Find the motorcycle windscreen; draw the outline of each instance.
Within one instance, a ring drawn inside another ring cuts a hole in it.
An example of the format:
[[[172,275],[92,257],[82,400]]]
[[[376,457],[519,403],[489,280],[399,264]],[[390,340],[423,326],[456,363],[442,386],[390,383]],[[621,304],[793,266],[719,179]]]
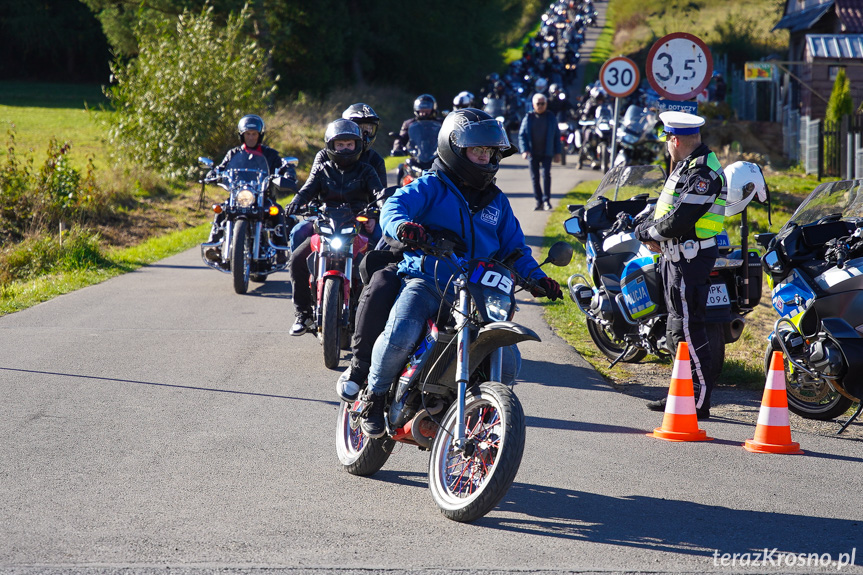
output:
[[[233,171],[234,179],[239,181],[248,182],[259,182],[269,174],[269,165],[266,159],[262,154],[252,153],[241,151],[233,156],[227,164],[226,169]]]
[[[437,148],[437,139],[442,125],[436,121],[425,120],[414,122],[409,126],[408,132],[411,151],[415,151],[417,160],[424,164],[430,163],[435,155]]]
[[[863,179],[823,183],[816,188],[797,209],[784,227],[788,227],[792,222],[802,226],[806,224],[816,222],[825,217],[837,214],[843,219],[863,218]]]
[[[608,172],[586,204],[590,203],[602,197],[612,201],[618,201],[627,200],[641,194],[647,194],[648,199],[653,198],[659,198],[667,177],[664,170],[659,166],[655,165],[635,166],[617,165]]]
[[[506,101],[501,98],[489,98],[484,107],[484,111],[495,118],[506,116]]]
[[[476,309],[482,318],[483,322],[504,321],[511,319],[514,313],[514,292],[515,282],[511,271],[503,265],[498,263],[484,260],[471,260],[468,264],[469,270],[467,287],[476,305]]]

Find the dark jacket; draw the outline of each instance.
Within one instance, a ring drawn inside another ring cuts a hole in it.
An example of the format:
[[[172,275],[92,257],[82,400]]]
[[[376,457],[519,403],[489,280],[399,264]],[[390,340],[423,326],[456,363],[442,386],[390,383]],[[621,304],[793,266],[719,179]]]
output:
[[[554,156],[562,153],[562,148],[560,132],[556,119],[552,113],[546,111],[540,116],[534,111],[527,114],[522,121],[518,137],[520,151],[523,153],[527,152],[533,154],[532,149],[532,140],[531,135],[534,123],[538,121],[547,121],[548,125],[546,136],[545,156]]]
[[[402,125],[399,133],[394,140],[391,155],[406,153],[406,148],[409,144],[409,132],[410,126],[416,122],[425,121],[433,121],[440,124],[440,121],[436,116],[431,118],[425,118],[421,120],[414,118],[410,118],[404,121]]]
[[[358,161],[370,164],[377,174],[383,187],[386,187],[387,181],[387,173],[384,159],[380,154],[373,150],[365,150]],[[328,160],[328,157],[325,150],[320,150],[315,156],[312,167],[310,171],[314,172],[317,166]]]
[[[315,164],[307,180],[292,201],[293,204],[304,205],[313,200],[318,200],[328,204],[350,204],[353,210],[359,211],[374,200],[374,193],[384,188],[375,170],[367,163],[359,161],[345,171],[340,170],[330,159],[323,162]]]

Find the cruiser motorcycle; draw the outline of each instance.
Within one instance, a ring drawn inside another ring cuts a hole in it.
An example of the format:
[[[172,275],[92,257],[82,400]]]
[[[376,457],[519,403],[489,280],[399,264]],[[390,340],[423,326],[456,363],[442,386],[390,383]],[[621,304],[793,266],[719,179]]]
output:
[[[369,237],[362,229],[366,221],[379,219],[379,209],[372,204],[357,215],[348,205],[311,204],[305,216],[315,218],[314,234],[311,238],[311,253],[308,257],[307,264],[311,273],[309,280],[313,303],[315,331],[322,346],[324,363],[327,368],[333,369],[338,366],[341,350],[350,349],[350,342],[354,329],[355,314],[362,286],[362,282],[356,270],[359,258],[371,249]]]
[[[772,351],[782,351],[785,359],[785,374],[789,410],[805,418],[829,421],[841,415],[856,402],[857,409],[841,428],[839,434],[858,417],[863,405],[863,329],[863,180],[847,180],[821,184],[808,196],[778,233],[759,234],[755,240],[767,249],[762,264],[770,285],[773,306],[780,316],[770,336],[765,355],[765,372],[769,370]]]
[[[611,170],[585,205],[569,205],[571,216],[564,224],[566,231],[585,245],[589,279],[581,274],[573,274],[568,281],[570,298],[586,316],[588,333],[600,351],[612,360],[611,367],[621,361],[635,363],[647,355],[668,356],[673,353],[666,340],[667,313],[659,263],[660,254],[653,253],[636,238],[634,231],[637,221],[652,214],[666,179],[664,170],[658,166],[619,166]],[[707,305],[707,328],[709,341],[724,343],[712,351],[713,365],[709,368],[718,375],[724,362],[724,345],[738,340],[745,325],[744,316],[753,310],[761,298],[761,265],[757,250],[750,250],[745,242],[737,249],[730,248],[727,233],[716,235],[720,253],[710,277],[711,285]],[[743,202],[730,200],[727,212],[741,213],[751,197]],[[747,230],[740,236],[746,240]]]
[[[207,266],[232,276],[234,289],[237,294],[246,294],[250,280],[262,284],[270,274],[287,268],[287,257],[278,258],[279,251],[286,255],[290,252],[286,241],[288,230],[279,223],[280,209],[267,192],[269,188],[282,192],[296,189],[296,179],[278,174],[270,174],[268,163],[262,155],[239,153],[233,156],[225,168],[220,171],[213,171],[213,161],[208,158],[199,158],[199,167],[209,170],[209,176],[201,180],[202,187],[206,184],[216,184],[228,191],[228,198],[224,203],[212,205],[214,212],[225,216],[217,219],[219,227],[218,241],[201,244],[202,259]],[[292,173],[298,162],[296,157],[283,158],[282,170]],[[276,235],[281,236],[282,240],[279,245],[273,241]]]
[[[439,266],[452,266],[457,270],[454,282],[456,297],[446,318],[428,322],[426,331],[408,360],[403,372],[388,392],[386,409],[387,433],[383,438],[371,439],[363,434],[360,423],[369,408],[364,395],[351,404],[342,403],[338,411],[336,433],[337,454],[343,468],[352,475],[369,476],[380,470],[390,456],[396,442],[411,444],[430,451],[428,482],[434,500],[444,515],[451,520],[469,522],[483,516],[495,507],[508,490],[519,468],[525,442],[525,421],[522,407],[513,390],[501,382],[503,348],[524,341],[540,341],[532,330],[511,321],[517,308],[514,296],[519,285],[526,289],[536,289],[535,281],[518,276],[510,267],[522,254],[517,252],[501,262],[490,259],[465,260],[455,256],[453,242],[439,239],[423,246],[424,252],[441,258]],[[548,258],[542,264],[567,265],[572,258],[572,247],[564,241],[550,247]]]

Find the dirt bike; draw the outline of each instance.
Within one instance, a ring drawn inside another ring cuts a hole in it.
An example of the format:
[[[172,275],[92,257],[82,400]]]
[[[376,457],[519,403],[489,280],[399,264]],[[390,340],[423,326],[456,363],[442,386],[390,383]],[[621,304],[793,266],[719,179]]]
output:
[[[239,153],[234,155],[223,170],[214,172],[212,159],[199,157],[199,167],[209,170],[209,175],[200,181],[201,185],[216,184],[228,191],[228,198],[225,203],[213,205],[214,213],[225,215],[216,219],[219,228],[216,236],[219,240],[201,244],[202,259],[207,266],[232,276],[234,289],[237,294],[246,294],[250,280],[262,284],[270,274],[287,268],[287,257],[279,258],[278,253],[288,254],[287,236],[288,230],[279,223],[280,209],[267,192],[271,187],[277,190],[296,189],[295,181],[279,174],[269,174],[269,164],[263,156],[256,154]],[[296,166],[298,160],[294,158],[283,158],[283,167]],[[273,241],[278,234],[283,240],[278,244]]]
[[[314,320],[316,333],[322,346],[324,365],[331,370],[338,366],[341,350],[350,349],[350,342],[354,329],[355,314],[362,283],[355,269],[359,257],[371,249],[369,237],[361,230],[366,221],[378,219],[379,210],[373,205],[356,214],[349,205],[338,205],[334,206],[311,204],[306,216],[315,218],[314,233],[311,238],[311,252],[307,261],[311,274],[309,280],[313,301]]]
[[[353,404],[342,403],[338,412],[336,443],[338,457],[346,472],[360,476],[371,476],[383,467],[397,442],[411,444],[430,452],[428,477],[433,499],[447,518],[462,522],[472,521],[484,515],[497,505],[512,483],[519,468],[525,442],[525,421],[521,404],[511,388],[501,383],[502,348],[523,341],[540,341],[532,330],[513,322],[516,288],[537,289],[534,281],[519,276],[509,266],[522,255],[519,251],[502,262],[489,259],[464,260],[453,254],[454,243],[439,239],[422,246],[423,252],[441,258],[439,266],[455,266],[455,299],[447,319],[438,322],[428,319],[426,331],[387,394],[387,433],[383,438],[371,439],[364,435],[360,423],[370,407],[362,395]],[[546,262],[562,267],[571,261],[572,249],[565,241],[551,246]]]
[[[674,350],[669,349],[666,339],[667,314],[659,265],[660,254],[653,253],[634,236],[635,216],[652,214],[666,179],[664,170],[658,166],[629,166],[618,165],[609,172],[586,204],[569,206],[572,217],[564,222],[565,230],[585,245],[589,278],[573,273],[568,282],[570,298],[586,316],[588,332],[598,349],[616,364],[621,361],[636,363],[649,353],[662,357],[669,356]],[[724,232],[716,238],[721,253],[710,276],[711,284],[706,316],[708,340],[724,344],[711,348],[713,364],[710,368],[718,376],[724,362],[725,344],[739,340],[745,325],[744,316],[754,310],[761,298],[761,265],[758,253],[745,245],[733,251]]]
[[[837,418],[856,402],[857,409],[841,428],[839,434],[858,417],[863,407],[863,334],[863,215],[863,180],[846,180],[819,185],[798,208],[778,233],[762,233],[755,240],[767,249],[762,264],[772,291],[772,305],[780,315],[770,336],[765,355],[765,372],[769,370],[772,351],[783,351],[785,363],[785,375],[789,409],[804,418],[826,420]]]

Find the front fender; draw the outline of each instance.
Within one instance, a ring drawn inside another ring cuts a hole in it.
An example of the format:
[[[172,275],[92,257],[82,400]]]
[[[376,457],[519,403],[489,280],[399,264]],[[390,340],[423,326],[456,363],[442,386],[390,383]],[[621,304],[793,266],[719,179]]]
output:
[[[514,345],[520,342],[529,340],[541,341],[540,337],[532,330],[517,323],[507,321],[493,322],[481,328],[475,340],[470,345],[470,363],[468,372],[473,373],[479,365],[490,353],[499,348]],[[452,362],[439,381],[446,382],[455,381],[456,373],[456,362]]]

